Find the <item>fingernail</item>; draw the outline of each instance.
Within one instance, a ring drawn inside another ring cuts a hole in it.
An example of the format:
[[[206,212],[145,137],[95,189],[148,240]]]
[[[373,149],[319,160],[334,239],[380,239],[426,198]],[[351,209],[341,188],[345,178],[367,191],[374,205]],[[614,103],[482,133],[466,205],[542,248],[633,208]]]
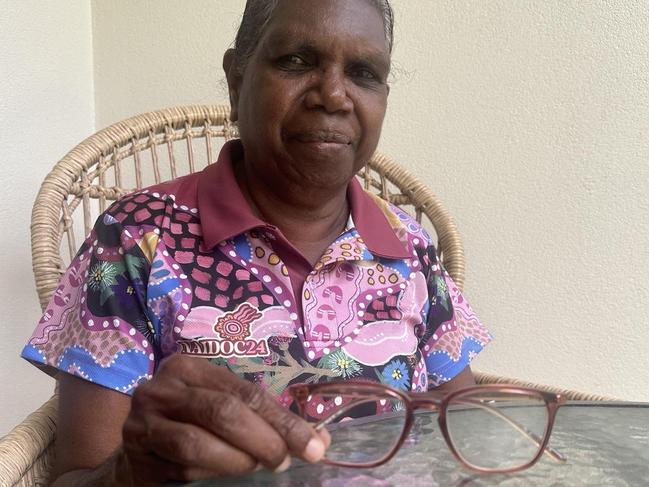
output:
[[[328,449],[331,444],[331,436],[329,432],[328,432],[326,428],[324,428],[318,431],[319,435],[323,442],[325,446],[325,450]]]
[[[290,455],[287,455],[280,465],[272,472],[277,473],[283,472],[288,469],[291,464],[291,459]]]
[[[308,461],[314,463],[319,461],[323,458],[325,451],[325,446],[323,442],[320,438],[314,437],[308,443],[304,452],[304,459]]]

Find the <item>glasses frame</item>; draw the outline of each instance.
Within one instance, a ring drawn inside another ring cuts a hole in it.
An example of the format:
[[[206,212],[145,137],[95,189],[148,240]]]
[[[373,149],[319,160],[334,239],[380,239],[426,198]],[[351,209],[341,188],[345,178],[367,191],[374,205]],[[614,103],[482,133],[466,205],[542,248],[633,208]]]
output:
[[[479,473],[514,473],[530,468],[546,453],[559,463],[567,461],[560,453],[548,446],[557,410],[566,402],[565,397],[560,394],[524,387],[519,387],[506,384],[498,384],[478,385],[462,388],[447,394],[437,391],[414,393],[407,393],[382,384],[371,382],[336,382],[305,384],[296,384],[288,387],[288,391],[296,401],[300,416],[307,420],[307,408],[308,398],[313,394],[350,395],[362,395],[366,393],[370,401],[373,395],[385,398],[390,397],[405,404],[405,422],[403,430],[394,447],[383,457],[372,462],[362,464],[330,460],[325,457],[322,461],[327,465],[354,468],[373,468],[386,463],[391,460],[404,443],[414,423],[414,412],[418,409],[425,409],[438,412],[438,424],[449,449],[457,460],[467,469]],[[539,446],[538,451],[534,458],[523,465],[503,468],[487,468],[474,465],[462,457],[454,445],[447,426],[447,409],[458,397],[472,393],[488,393],[488,392],[537,397],[545,403],[548,415],[544,438],[539,438],[511,420],[506,419],[513,426]],[[316,430],[324,427],[328,420],[324,420],[316,425]]]

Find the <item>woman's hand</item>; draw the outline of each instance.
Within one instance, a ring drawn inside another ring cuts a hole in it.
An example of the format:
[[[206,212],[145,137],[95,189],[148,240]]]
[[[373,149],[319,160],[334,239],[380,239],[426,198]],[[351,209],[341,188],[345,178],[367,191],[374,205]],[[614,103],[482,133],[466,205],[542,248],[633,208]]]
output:
[[[280,471],[289,467],[291,455],[310,462],[317,462],[322,458],[330,440],[326,431],[318,433],[306,422],[282,406],[271,396],[257,386],[241,379],[228,370],[203,360],[180,355],[175,355],[164,361],[153,380],[138,387],[133,395],[130,412],[123,427],[123,445],[118,454],[115,465],[115,479],[125,485],[157,485],[166,481],[187,481],[213,477],[247,474],[262,466],[273,471]]]

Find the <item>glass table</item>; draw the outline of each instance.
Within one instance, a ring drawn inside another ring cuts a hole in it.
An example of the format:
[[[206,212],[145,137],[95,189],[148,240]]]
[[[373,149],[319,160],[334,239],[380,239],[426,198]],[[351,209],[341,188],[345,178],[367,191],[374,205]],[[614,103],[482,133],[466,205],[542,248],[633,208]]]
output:
[[[642,403],[586,402],[572,402],[562,407],[558,412],[550,444],[568,458],[567,464],[557,464],[544,455],[534,467],[521,473],[505,475],[480,475],[463,469],[449,451],[438,427],[436,413],[421,412],[408,439],[398,454],[389,463],[373,469],[345,469],[318,464],[310,465],[294,460],[293,466],[284,473],[274,474],[263,471],[247,477],[192,483],[192,487],[257,485],[289,487],[306,486],[340,487],[399,486],[564,486],[649,486],[649,404]],[[354,440],[359,445],[373,439],[368,435]],[[378,416],[375,422],[377,435],[381,428],[381,420]]]

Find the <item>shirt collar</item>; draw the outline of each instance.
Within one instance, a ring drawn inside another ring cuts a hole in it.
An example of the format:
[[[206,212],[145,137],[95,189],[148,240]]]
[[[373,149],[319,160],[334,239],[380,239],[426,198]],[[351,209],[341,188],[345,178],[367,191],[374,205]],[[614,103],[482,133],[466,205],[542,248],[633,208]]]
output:
[[[242,155],[243,148],[237,139],[226,143],[221,150],[216,163],[208,165],[203,171],[198,181],[197,192],[197,201],[204,241],[207,248],[212,248],[221,242],[255,228],[267,225],[253,213],[236,180],[232,163],[233,159],[238,158]]]
[[[362,187],[357,178],[353,178],[348,187],[347,194],[351,210],[351,216],[355,227],[371,253],[378,256],[390,259],[402,259],[411,257],[407,245],[398,238],[384,213],[374,200]]]
[[[257,227],[265,227],[269,225],[254,214],[237,183],[232,165],[233,159],[241,157],[243,149],[240,140],[233,140],[226,143],[221,150],[217,162],[206,167],[199,178],[197,190],[197,200],[204,242],[208,248],[212,248],[221,242]],[[389,259],[401,259],[410,257],[407,245],[398,238],[385,215],[370,196],[363,190],[358,180],[354,177],[348,186],[347,195],[351,210],[350,219],[372,254]]]

